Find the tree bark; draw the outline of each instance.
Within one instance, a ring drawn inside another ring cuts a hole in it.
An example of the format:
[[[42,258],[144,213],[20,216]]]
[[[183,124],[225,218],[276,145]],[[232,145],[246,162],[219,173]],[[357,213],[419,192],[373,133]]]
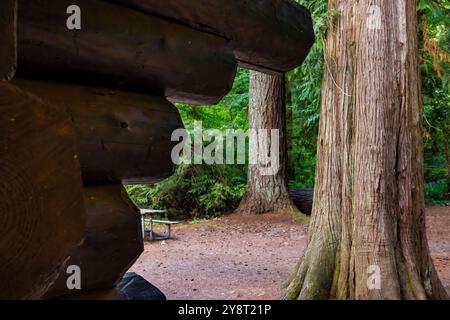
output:
[[[294,299],[439,299],[448,298],[431,261],[426,237],[424,199],[421,91],[418,64],[418,52],[416,2],[408,0],[361,0],[357,2],[349,0],[329,0],[329,10],[340,10],[330,23],[325,50],[326,69],[322,93],[322,106],[318,145],[318,157],[312,219],[309,229],[308,245],[301,260],[294,270],[292,279],[283,298]],[[368,285],[373,267],[379,268],[381,279],[380,286],[372,287]]]
[[[248,178],[246,194],[239,207],[236,212],[248,214],[257,214],[285,210],[292,210],[294,207],[288,193],[286,170],[286,152],[285,129],[285,84],[284,75],[271,75],[265,74],[255,71],[250,71],[249,106],[249,129],[258,131],[258,136],[261,130],[268,130],[268,137],[271,137],[270,130],[275,129],[279,130],[279,152],[278,157],[279,169],[272,174],[267,175],[261,174],[266,166],[258,162],[254,164],[249,163],[248,168]],[[273,141],[253,141],[259,148],[266,146],[269,151],[270,146]],[[260,156],[261,149],[259,149],[256,155],[250,152],[250,158]],[[250,139],[250,148],[252,149],[252,138]]]

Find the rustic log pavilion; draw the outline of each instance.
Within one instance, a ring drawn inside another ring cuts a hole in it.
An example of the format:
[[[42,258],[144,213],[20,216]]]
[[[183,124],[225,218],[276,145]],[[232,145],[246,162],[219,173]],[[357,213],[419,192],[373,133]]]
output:
[[[202,105],[216,103],[231,89],[238,65],[270,73],[286,72],[301,65],[314,41],[311,17],[306,9],[290,0],[164,0],[32,0],[1,0],[0,5],[0,193],[0,299],[39,299],[65,297],[79,299],[86,297],[131,297],[123,291],[122,276],[144,250],[139,212],[128,197],[121,184],[131,183],[155,183],[173,174],[171,133],[184,125],[173,102]],[[70,30],[67,26],[68,7],[74,4],[81,8],[81,29]],[[67,286],[68,266],[78,266],[82,270],[81,287],[73,289]],[[139,279],[138,289],[156,292],[154,287],[145,288],[145,280]]]

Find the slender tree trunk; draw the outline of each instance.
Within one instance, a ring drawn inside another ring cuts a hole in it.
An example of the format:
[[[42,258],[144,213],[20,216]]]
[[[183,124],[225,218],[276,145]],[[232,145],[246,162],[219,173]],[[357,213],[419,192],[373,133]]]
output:
[[[421,93],[418,65],[418,52],[416,2],[412,0],[329,0],[329,10],[336,9],[340,11],[330,23],[325,52],[326,65],[323,88],[321,118],[318,145],[318,157],[312,218],[309,230],[307,249],[294,271],[292,279],[283,298],[294,299],[428,299],[448,298],[437,276],[430,257],[426,236],[423,188],[423,165]],[[377,269],[380,276],[379,286],[372,281]]]
[[[248,173],[247,192],[236,212],[248,214],[257,214],[285,210],[293,210],[293,204],[289,197],[287,184],[286,167],[285,115],[285,82],[284,75],[269,75],[254,71],[250,71],[249,106],[249,128],[255,130],[268,130],[268,137],[270,137],[270,129],[279,129],[279,169],[273,174],[266,175],[262,174],[263,170],[266,166],[260,163],[248,165]],[[270,151],[270,138],[265,143]],[[258,146],[261,147],[261,142],[258,142]],[[256,154],[252,156],[260,156]]]

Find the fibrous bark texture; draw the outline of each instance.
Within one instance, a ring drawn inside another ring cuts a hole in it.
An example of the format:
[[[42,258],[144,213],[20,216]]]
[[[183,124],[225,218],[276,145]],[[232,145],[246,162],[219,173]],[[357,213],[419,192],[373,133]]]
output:
[[[253,143],[257,144],[257,148],[250,146],[250,158],[254,160],[254,163],[249,163],[248,170],[248,178],[246,194],[239,207],[236,212],[251,214],[255,214],[292,209],[293,205],[289,197],[287,185],[286,168],[285,116],[285,88],[284,75],[271,75],[265,74],[255,71],[250,71],[249,106],[249,128],[255,131],[258,137],[253,139]],[[270,167],[278,169],[269,174],[264,173],[265,169],[267,165],[260,162],[260,158],[262,151],[271,157]],[[271,133],[272,129],[278,130],[278,154],[273,154],[271,149],[271,144],[275,142]],[[278,157],[277,164],[273,161],[273,156]],[[265,131],[267,139],[263,139]]]
[[[318,145],[318,156],[312,220],[309,229],[308,246],[294,273],[284,298],[317,299],[438,299],[447,297],[431,261],[425,231],[423,184],[422,127],[421,93],[418,64],[418,51],[416,1],[406,0],[340,0],[329,0],[329,10],[335,9],[340,12],[330,22],[325,51],[326,67],[322,95],[322,106]],[[379,270],[379,282],[372,277],[376,276]]]

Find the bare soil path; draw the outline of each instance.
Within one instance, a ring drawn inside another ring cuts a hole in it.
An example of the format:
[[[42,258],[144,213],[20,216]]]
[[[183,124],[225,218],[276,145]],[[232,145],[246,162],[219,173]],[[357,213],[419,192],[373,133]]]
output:
[[[294,221],[290,217],[270,214],[259,216],[244,216],[232,215],[194,224],[185,224],[175,227],[174,239],[161,242],[146,242],[144,253],[130,270],[138,273],[162,290],[169,299],[277,299],[281,293],[281,286],[288,278],[290,273],[306,245],[306,227]],[[450,207],[435,207],[427,209],[428,236],[433,260],[446,289],[450,294]]]

